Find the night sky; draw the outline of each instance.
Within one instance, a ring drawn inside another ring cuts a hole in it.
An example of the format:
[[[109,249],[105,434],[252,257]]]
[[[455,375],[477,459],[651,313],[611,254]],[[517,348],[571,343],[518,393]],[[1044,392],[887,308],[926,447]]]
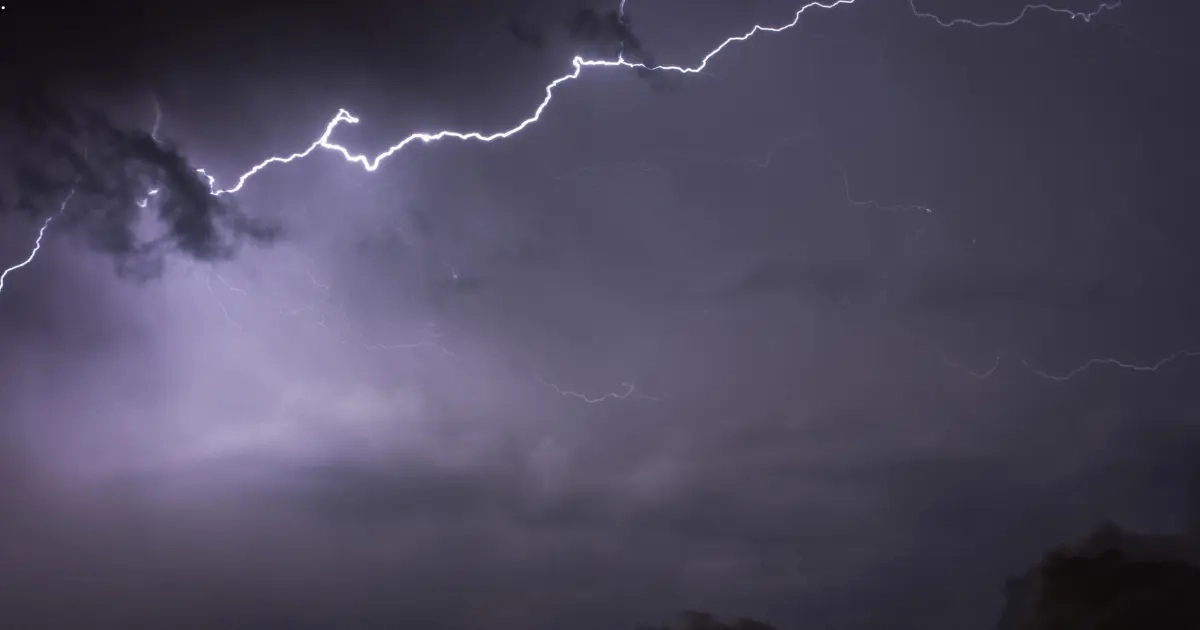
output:
[[[1197,9],[1181,2],[1056,0],[1053,9],[1002,0],[869,0],[806,8],[793,28],[728,44],[697,73],[589,66],[556,87],[538,119],[505,139],[415,141],[368,170],[327,149],[260,170],[235,193],[212,196],[200,168],[224,191],[264,158],[305,152],[342,108],[361,122],[338,124],[328,141],[371,159],[415,132],[506,132],[537,113],[551,81],[574,72],[572,58],[695,67],[727,38],[793,22],[801,0],[629,0],[622,17],[615,2],[421,2],[69,4],[10,1],[0,13],[0,269],[25,261],[50,218],[34,260],[6,275],[0,295],[0,626],[19,628],[261,628],[630,629],[694,609],[794,628],[951,630],[994,627],[1004,603],[1004,581],[1105,518],[1146,533],[1184,530],[1188,476],[1200,453],[1200,262],[1196,194],[1200,53],[1192,40]]]

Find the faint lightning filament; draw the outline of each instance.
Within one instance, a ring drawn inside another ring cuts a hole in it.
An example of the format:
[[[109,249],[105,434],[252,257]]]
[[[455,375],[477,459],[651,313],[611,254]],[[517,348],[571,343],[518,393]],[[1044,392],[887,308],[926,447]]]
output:
[[[1075,377],[1094,367],[1101,366],[1113,366],[1127,371],[1140,372],[1156,372],[1168,364],[1187,358],[1200,357],[1200,351],[1180,350],[1151,364],[1136,364],[1125,362],[1115,358],[1093,358],[1063,374],[1052,374],[1037,368],[1025,360],[1021,361],[1031,372],[1044,379],[1062,382],[1070,380]]]

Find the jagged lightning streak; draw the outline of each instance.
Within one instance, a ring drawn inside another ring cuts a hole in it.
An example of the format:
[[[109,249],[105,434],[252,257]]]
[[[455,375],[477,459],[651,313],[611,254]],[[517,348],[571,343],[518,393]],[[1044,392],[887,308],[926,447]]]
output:
[[[885,211],[889,212],[912,211],[923,212],[928,214],[932,214],[933,210],[926,206],[916,204],[884,205],[872,199],[864,200],[857,200],[852,197],[847,172],[844,164],[839,164],[838,168],[842,176],[843,186],[847,202],[852,205],[862,207],[871,207],[881,212]]]
[[[615,391],[606,393],[599,396],[589,396],[583,393],[571,390],[566,390],[546,380],[539,375],[535,375],[538,381],[551,388],[561,396],[576,398],[588,404],[594,404],[612,400],[626,400],[635,394],[636,388],[632,382],[626,381],[621,383],[622,391]],[[654,401],[658,401],[658,398],[653,397],[642,394],[638,394],[638,398]]]
[[[980,28],[989,28],[1013,26],[1033,11],[1043,11],[1067,16],[1072,20],[1079,19],[1085,22],[1089,22],[1103,12],[1114,10],[1121,6],[1122,0],[1103,3],[1093,11],[1089,12],[1074,11],[1045,4],[1031,4],[1023,6],[1020,12],[1014,17],[1006,21],[996,21],[978,22],[965,18],[956,18],[949,20],[945,20],[933,14],[919,11],[915,6],[916,0],[909,0],[910,7],[914,15],[920,18],[930,19],[942,27],[965,26]]]
[[[425,144],[446,139],[468,141],[491,142],[518,134],[538,121],[553,99],[555,89],[582,76],[584,68],[595,67],[639,69],[686,74],[702,73],[710,61],[731,44],[745,41],[762,32],[777,33],[796,27],[805,11],[816,8],[829,10],[842,5],[854,4],[855,0],[833,0],[827,3],[811,2],[797,9],[790,23],[773,27],[756,25],[744,34],[726,39],[702,58],[699,64],[693,67],[666,65],[650,65],[626,61],[620,54],[616,60],[590,60],[577,56],[572,59],[572,72],[554,79],[544,89],[544,96],[532,115],[509,129],[488,134],[478,131],[462,132],[447,130],[430,133],[414,133],[372,158],[364,154],[354,154],[347,148],[330,140],[340,123],[358,124],[361,120],[342,108],[326,125],[323,133],[303,151],[283,156],[273,156],[255,165],[236,179],[235,185],[226,189],[218,189],[215,178],[202,169],[197,171],[207,179],[212,194],[217,196],[239,192],[255,175],[272,165],[290,163],[304,158],[321,149],[340,153],[346,161],[358,164],[370,173],[377,170],[383,161],[417,141]],[[932,20],[944,27],[963,25],[978,27],[1011,26],[1033,11],[1043,10],[1089,21],[1102,11],[1114,9],[1120,5],[1120,0],[1103,4],[1093,12],[1082,13],[1044,5],[1026,5],[1016,17],[1006,22],[976,22],[960,18],[946,21],[917,9],[914,0],[909,0],[913,15]],[[24,261],[5,270],[0,276],[0,291],[8,274],[31,263],[37,254],[53,216],[43,223],[30,256]],[[627,392],[607,394],[598,399],[554,387],[560,394],[575,396],[587,402],[598,402],[612,397],[623,398],[633,394],[633,385],[626,384]],[[161,110],[154,98],[156,118],[151,137],[156,137],[161,118]],[[144,207],[159,189],[151,189],[137,205]],[[619,16],[624,22],[626,0],[621,0],[618,11]],[[844,181],[849,199],[848,181]],[[75,193],[73,188],[67,199]]]
[[[650,65],[628,61],[619,56],[616,60],[592,60],[577,56],[572,59],[573,71],[550,82],[544,89],[544,96],[532,115],[508,129],[491,133],[476,131],[463,132],[447,130],[430,133],[414,133],[372,158],[364,154],[355,154],[345,147],[332,141],[330,136],[341,123],[358,124],[361,120],[342,108],[326,125],[322,134],[303,151],[284,156],[273,156],[255,165],[238,177],[234,185],[226,189],[217,188],[215,179],[202,168],[199,172],[208,179],[213,195],[231,194],[240,191],[250,179],[266,168],[275,164],[286,164],[306,157],[321,149],[339,153],[346,161],[358,164],[370,172],[377,170],[384,161],[413,143],[420,142],[424,144],[449,139],[489,143],[518,134],[538,121],[553,99],[555,90],[560,86],[581,77],[585,67],[596,67],[638,69],[685,74],[696,74],[704,71],[710,61],[731,44],[745,41],[761,32],[779,33],[795,27],[805,12],[815,8],[830,10],[841,5],[853,4],[856,0],[833,0],[827,3],[811,2],[797,9],[791,21],[781,26],[768,26],[756,25],[742,35],[730,37],[706,54],[696,66],[689,67],[673,65]]]
[[[592,60],[577,56],[572,59],[573,71],[551,81],[544,89],[544,97],[531,115],[509,129],[490,133],[475,131],[463,132],[446,130],[430,133],[414,133],[372,158],[364,154],[354,154],[347,148],[331,141],[332,134],[341,123],[358,124],[361,120],[342,108],[326,125],[322,134],[304,150],[284,156],[273,156],[257,164],[237,178],[235,185],[226,189],[217,188],[215,179],[204,170],[199,170],[208,180],[213,194],[220,195],[235,193],[241,190],[250,179],[269,166],[276,164],[286,164],[306,157],[320,149],[336,152],[349,162],[358,164],[371,173],[387,159],[415,142],[426,144],[447,139],[488,143],[518,134],[538,121],[553,99],[555,89],[582,76],[584,68],[595,67],[637,69],[685,74],[698,74],[705,70],[709,62],[731,44],[745,41],[759,33],[779,33],[795,27],[805,12],[815,8],[829,10],[839,6],[852,4],[857,0],[832,0],[828,2],[810,2],[797,9],[791,21],[780,26],[768,26],[756,25],[744,34],[727,38],[703,57],[698,65],[690,67],[671,65],[651,65],[627,61],[621,55],[615,60]],[[1004,22],[976,22],[962,17],[947,21],[916,9],[915,0],[910,0],[910,8],[917,17],[930,19],[942,27],[969,26],[980,28],[1010,26],[1018,22],[1031,12],[1041,10],[1090,21],[1100,13],[1120,7],[1121,0],[1103,3],[1092,12],[1078,12],[1042,4],[1025,5],[1016,17]],[[625,12],[624,0],[618,10],[623,19]]]
[[[988,369],[981,371],[977,371],[972,369],[963,363],[952,360],[944,356],[942,358],[943,364],[949,367],[960,371],[975,379],[982,380],[988,379],[996,372],[1000,365],[1001,361],[1001,355],[996,355],[992,364]]]
[[[9,274],[26,266],[32,263],[36,257],[39,251],[46,232],[54,218],[55,218],[64,212],[76,189],[72,187],[64,199],[57,213],[53,214],[46,219],[40,227],[32,249],[28,256],[22,261],[5,269],[0,275],[0,291],[3,291],[5,284],[5,280]]]
[[[154,121],[150,133],[151,139],[158,143],[158,133],[163,119],[161,106],[156,96],[151,95],[151,100],[154,112]],[[150,198],[158,194],[159,188],[152,188],[147,192],[147,196],[137,202],[138,208],[146,208]]]
[[[728,38],[703,57],[698,65],[691,67],[668,65],[649,66],[645,64],[628,62],[619,54],[617,60],[588,60],[578,56],[572,59],[573,71],[550,82],[544,89],[544,97],[531,116],[509,129],[488,134],[479,131],[461,132],[446,130],[430,133],[414,133],[372,158],[364,154],[354,154],[347,148],[330,140],[339,124],[358,124],[361,120],[342,108],[326,125],[323,133],[303,151],[284,156],[273,156],[254,166],[238,178],[234,186],[227,189],[219,189],[214,178],[202,169],[198,171],[206,177],[213,195],[233,194],[241,190],[251,178],[273,164],[286,164],[304,158],[321,149],[337,152],[347,161],[358,164],[370,173],[377,170],[383,161],[417,141],[425,144],[446,139],[468,140],[488,143],[515,135],[537,122],[552,100],[556,87],[581,77],[585,67],[619,67],[688,74],[696,74],[704,71],[710,61],[732,43],[745,41],[761,32],[781,32],[795,27],[805,12],[813,8],[831,9],[844,4],[853,4],[855,0],[835,0],[829,3],[811,2],[799,8],[789,23],[775,27],[756,25],[743,35]],[[1008,21],[978,22],[963,18],[956,18],[948,21],[916,9],[915,0],[909,0],[910,8],[915,16],[932,20],[943,28],[963,25],[981,28],[1012,26],[1033,11],[1042,10],[1089,22],[1100,13],[1118,8],[1122,1],[1104,3],[1092,12],[1078,12],[1042,4],[1025,5],[1017,16]],[[574,397],[588,403],[596,403],[612,399],[624,399],[634,394],[635,388],[632,383],[623,383],[624,392],[612,392],[596,397],[561,388],[539,377],[537,379],[561,395]],[[869,205],[880,210],[916,210],[932,214],[931,208],[918,205],[884,206],[873,200],[856,200],[851,196],[847,173],[842,168],[842,175],[847,201],[854,205]],[[970,376],[981,379],[989,378],[999,366],[1000,359],[998,355],[991,368],[983,372],[966,371]],[[620,0],[618,15],[624,22],[626,0]],[[948,361],[951,366],[963,368]]]
[[[544,96],[532,115],[509,129],[488,134],[479,131],[461,132],[446,130],[430,133],[414,133],[372,158],[362,154],[354,154],[349,149],[330,140],[335,129],[342,123],[358,124],[361,120],[342,108],[326,125],[324,131],[312,144],[302,151],[283,156],[273,156],[255,165],[236,179],[235,185],[226,189],[217,188],[216,179],[201,168],[198,172],[207,179],[213,195],[233,194],[241,190],[251,178],[271,165],[289,163],[304,158],[321,149],[340,153],[347,161],[361,165],[368,172],[376,171],[382,162],[411,144],[419,141],[424,144],[447,139],[468,140],[488,143],[513,136],[537,122],[552,100],[556,87],[579,78],[586,67],[617,67],[689,74],[701,73],[711,60],[731,44],[745,41],[762,32],[777,33],[796,27],[805,11],[816,8],[829,10],[841,5],[853,4],[856,0],[833,0],[827,3],[811,2],[800,7],[789,23],[773,27],[756,25],[742,35],[730,37],[706,54],[697,66],[654,65],[630,62],[619,56],[617,60],[590,60],[577,56],[572,59],[573,71],[550,82],[544,89]],[[915,16],[932,20],[943,28],[963,25],[981,28],[1011,26],[1033,11],[1041,10],[1066,15],[1089,22],[1099,13],[1120,7],[1121,0],[1103,3],[1092,12],[1078,12],[1042,4],[1025,5],[1017,16],[1008,21],[978,22],[963,18],[944,20],[935,15],[918,10],[913,0],[908,3]],[[29,260],[4,272],[6,274],[33,261],[49,221],[40,230],[37,244]],[[155,98],[156,123],[152,134],[156,132],[162,113]],[[626,0],[621,1],[618,14],[624,19]],[[143,207],[149,200],[145,199],[137,204]],[[152,189],[147,196],[152,196],[159,191]]]
[[[1023,358],[1021,363],[1034,374],[1044,379],[1061,382],[1068,381],[1096,366],[1112,366],[1123,370],[1137,372],[1156,372],[1170,363],[1187,358],[1200,357],[1200,351],[1180,350],[1151,364],[1133,364],[1114,358],[1094,358],[1063,374],[1052,374],[1035,367]]]
[[[46,218],[39,229],[33,246],[28,256],[22,261],[5,269],[0,274],[0,293],[4,290],[5,280],[10,273],[25,267],[33,262],[39,252],[47,230],[54,219],[64,213],[71,199],[75,194],[79,181],[77,180],[71,187],[61,203],[58,211]]]
[[[217,295],[212,286],[212,275],[206,277],[206,286],[209,293],[217,303],[223,314],[227,324],[236,328],[241,329],[242,325],[236,320],[232,316],[226,305]],[[229,284],[222,279],[221,282],[228,288],[233,288]]]

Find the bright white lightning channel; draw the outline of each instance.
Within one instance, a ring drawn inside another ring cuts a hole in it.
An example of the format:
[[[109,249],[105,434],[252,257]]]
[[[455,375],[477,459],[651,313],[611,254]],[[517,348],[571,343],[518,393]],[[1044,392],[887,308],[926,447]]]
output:
[[[471,140],[490,143],[519,133],[538,121],[553,98],[554,90],[560,85],[580,78],[585,67],[623,68],[694,74],[702,72],[710,61],[730,44],[745,41],[759,33],[778,33],[795,27],[805,12],[813,8],[830,10],[841,5],[852,5],[856,0],[833,0],[827,3],[811,2],[797,9],[790,23],[775,27],[756,25],[744,34],[728,38],[704,56],[698,65],[691,67],[668,65],[651,66],[627,61],[621,55],[615,60],[590,60],[577,56],[572,59],[573,71],[550,82],[544,89],[544,97],[531,116],[509,129],[488,134],[479,131],[461,132],[446,130],[429,133],[414,133],[372,158],[362,154],[354,154],[349,149],[330,140],[334,131],[341,123],[358,124],[361,120],[342,108],[326,125],[323,133],[303,151],[283,156],[273,156],[255,165],[236,179],[235,185],[226,189],[217,188],[215,178],[202,169],[197,171],[207,179],[213,195],[233,194],[241,190],[252,177],[273,164],[286,164],[307,157],[321,148],[341,154],[345,160],[361,165],[367,172],[375,171],[383,161],[415,142],[429,143],[446,139]],[[914,0],[909,1],[914,16],[929,19],[942,27],[967,26],[982,28],[1012,26],[1034,11],[1046,11],[1089,22],[1099,14],[1119,7],[1122,1],[1107,2],[1090,12],[1078,12],[1042,4],[1025,5],[1017,16],[1008,21],[978,22],[963,18],[944,20],[935,15],[918,10]],[[36,256],[49,223],[48,219],[43,225],[28,260],[5,270],[0,278],[30,263]],[[626,0],[621,0],[618,11],[623,20],[625,14]],[[157,195],[158,189],[149,191],[148,196]],[[143,208],[147,199],[137,203]]]
[[[0,291],[2,291],[5,285],[5,280],[10,273],[25,267],[33,262],[39,252],[46,232],[53,220],[64,212],[69,202],[75,193],[76,187],[72,186],[62,202],[57,212],[46,218],[39,229],[32,249],[27,258],[16,264],[5,269],[0,274]]]
[[[703,73],[710,61],[731,44],[746,41],[758,33],[776,33],[788,30],[796,26],[805,12],[811,9],[832,9],[841,5],[852,5],[857,0],[833,0],[826,3],[812,1],[796,10],[791,21],[780,26],[768,26],[756,25],[744,34],[727,38],[705,55],[697,65],[690,67],[671,65],[650,65],[627,61],[621,55],[615,60],[592,60],[576,56],[572,60],[573,71],[551,81],[544,89],[544,97],[531,116],[506,130],[489,133],[478,131],[461,132],[450,130],[412,134],[372,158],[364,154],[356,154],[329,139],[341,123],[358,124],[361,120],[343,108],[326,124],[322,134],[303,151],[283,156],[273,156],[257,164],[237,178],[236,183],[228,189],[218,189],[214,178],[202,169],[200,171],[209,181],[213,194],[220,195],[239,192],[252,177],[273,164],[285,164],[307,157],[321,148],[341,154],[346,161],[358,164],[370,172],[377,170],[382,162],[411,144],[419,141],[426,144],[447,139],[470,140],[488,143],[515,135],[537,122],[552,100],[556,87],[581,77],[584,68],[593,67],[637,69],[685,74]],[[915,16],[932,20],[942,27],[967,26],[982,28],[1008,26],[1014,25],[1031,12],[1042,10],[1084,20],[1088,22],[1102,12],[1115,9],[1121,5],[1120,0],[1103,4],[1091,12],[1078,12],[1042,4],[1024,6],[1018,16],[1006,22],[977,22],[961,18],[945,21],[932,14],[920,12],[915,5],[915,0],[910,0],[910,7]],[[621,2],[619,12],[624,16],[625,2]]]

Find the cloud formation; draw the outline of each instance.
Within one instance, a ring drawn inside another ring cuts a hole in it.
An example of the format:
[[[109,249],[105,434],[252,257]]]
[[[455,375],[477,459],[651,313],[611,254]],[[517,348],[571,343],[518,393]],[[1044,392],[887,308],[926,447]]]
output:
[[[654,55],[648,51],[634,31],[629,13],[618,9],[599,10],[589,7],[582,7],[567,16],[560,26],[575,53],[588,58],[613,59],[621,58],[627,61],[648,66],[636,69],[637,76],[651,82],[655,90],[669,86],[669,77],[665,73],[649,69],[657,64]],[[545,48],[548,40],[547,29],[534,21],[510,16],[507,22],[508,33],[521,45],[535,52]]]
[[[230,196],[213,196],[208,182],[173,144],[153,138],[148,131],[124,128],[113,121],[101,108],[43,89],[30,88],[5,105],[5,116],[10,118],[13,140],[7,159],[14,175],[0,211],[28,213],[39,220],[59,211],[65,196],[75,191],[59,223],[81,230],[94,248],[113,257],[121,274],[143,279],[160,273],[165,254],[176,252],[193,259],[208,262],[231,259],[244,242],[267,244],[279,237],[280,227],[242,213]],[[148,212],[159,222],[156,234],[138,234]]]

